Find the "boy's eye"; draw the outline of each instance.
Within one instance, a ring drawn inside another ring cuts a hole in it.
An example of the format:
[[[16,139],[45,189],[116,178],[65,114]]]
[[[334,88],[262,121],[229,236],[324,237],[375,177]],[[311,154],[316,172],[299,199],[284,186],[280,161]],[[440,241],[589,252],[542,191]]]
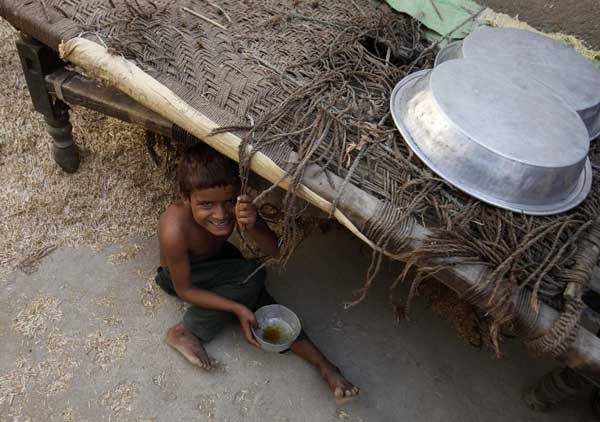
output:
[[[198,205],[203,208],[209,208],[213,205],[212,204],[211,202],[203,201],[204,202],[199,202]]]

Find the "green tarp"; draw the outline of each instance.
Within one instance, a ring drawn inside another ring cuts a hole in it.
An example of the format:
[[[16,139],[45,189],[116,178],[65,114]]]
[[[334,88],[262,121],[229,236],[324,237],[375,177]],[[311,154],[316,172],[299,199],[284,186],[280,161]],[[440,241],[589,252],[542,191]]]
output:
[[[387,0],[388,4],[397,11],[408,14],[418,20],[430,30],[439,35],[445,35],[449,33],[475,13],[483,8],[473,1],[469,0]],[[451,38],[459,39],[463,38],[475,29],[477,25],[474,21],[470,21],[451,34]]]
[[[427,37],[432,41],[438,40],[442,36],[446,35],[453,31],[448,38],[451,39],[462,39],[471,32],[478,26],[482,24],[481,21],[472,20],[466,23],[456,30],[454,29],[471,16],[481,10],[482,6],[471,0],[386,0],[391,7],[400,12],[408,14],[421,22],[424,26],[428,28]],[[587,51],[590,53],[584,55],[594,62],[600,71],[600,53]]]

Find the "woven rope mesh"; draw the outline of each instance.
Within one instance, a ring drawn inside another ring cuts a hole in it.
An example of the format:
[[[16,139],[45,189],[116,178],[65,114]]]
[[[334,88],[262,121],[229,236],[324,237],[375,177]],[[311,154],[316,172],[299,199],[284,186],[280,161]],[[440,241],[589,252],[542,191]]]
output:
[[[551,217],[531,217],[497,209],[460,193],[430,172],[410,151],[389,118],[389,96],[395,83],[404,77],[416,58],[422,56],[413,70],[430,66],[433,54],[422,54],[427,46],[418,24],[407,16],[395,13],[382,2],[374,0],[258,0],[185,0],[0,0],[0,14],[25,31],[34,33],[54,49],[60,40],[81,36],[102,44],[132,61],[195,108],[224,127],[235,127],[255,151],[263,151],[281,166],[292,149],[298,158],[288,170],[295,184],[300,183],[306,165],[318,164],[381,200],[380,216],[394,217],[369,222],[362,230],[391,252],[403,248],[409,220],[424,224],[433,231],[431,238],[412,254],[408,266],[426,274],[460,263],[482,264],[491,270],[467,296],[474,302],[485,305],[500,324],[510,320],[517,303],[535,310],[539,298],[568,314],[563,320],[577,320],[582,307],[565,306],[564,289],[573,280],[572,271],[577,265],[578,249],[600,216],[600,189],[596,182],[588,199],[572,212]],[[286,198],[288,237],[294,240],[293,221],[297,204],[293,190]],[[595,181],[598,177],[600,147],[593,143],[590,153]],[[516,299],[524,288],[533,291],[532,302],[524,304]],[[590,272],[577,272],[577,281],[584,289],[589,282]],[[574,333],[554,333],[553,338],[572,340]],[[240,157],[243,168],[249,157]],[[439,261],[452,256],[453,261]],[[578,329],[567,323],[570,331]]]

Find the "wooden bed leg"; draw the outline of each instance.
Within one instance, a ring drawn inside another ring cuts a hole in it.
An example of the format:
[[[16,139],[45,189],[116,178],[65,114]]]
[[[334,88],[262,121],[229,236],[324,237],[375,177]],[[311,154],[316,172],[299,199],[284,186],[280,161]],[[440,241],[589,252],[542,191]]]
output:
[[[76,173],[80,163],[79,150],[72,137],[72,127],[69,120],[69,113],[68,108],[64,102],[57,102],[56,106],[62,108],[63,114],[61,118],[57,119],[45,117],[47,126],[47,130],[53,139],[53,157],[56,163],[67,173]]]
[[[17,43],[17,47],[24,74],[35,110],[43,115],[49,132],[53,139],[53,156],[56,163],[67,173],[73,173],[77,171],[80,161],[78,148],[72,138],[72,127],[69,120],[69,108],[67,104],[54,96],[50,95],[46,87],[45,77],[63,67],[64,63],[52,49],[27,35],[23,33]]]
[[[538,411],[543,411],[548,410],[560,403],[574,397],[581,392],[586,385],[587,381],[570,368],[560,368],[551,372],[545,376],[532,388],[527,391],[524,396],[524,400],[531,409]]]

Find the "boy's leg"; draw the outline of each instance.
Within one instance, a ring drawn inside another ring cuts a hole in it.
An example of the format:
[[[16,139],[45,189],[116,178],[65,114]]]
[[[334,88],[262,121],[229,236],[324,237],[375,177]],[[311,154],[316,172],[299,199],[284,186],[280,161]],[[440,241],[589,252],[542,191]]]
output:
[[[214,311],[205,310],[198,307],[192,307],[185,313],[183,321],[168,329],[165,338],[165,342],[179,352],[191,363],[205,370],[209,370],[214,367],[216,362],[208,356],[204,347],[203,348],[201,337],[194,335],[195,327],[201,327],[204,320],[209,321],[210,328],[208,332],[215,332],[215,335],[221,328],[224,323],[218,320],[222,317]],[[158,285],[167,293],[176,296],[169,271],[163,268],[158,268],[155,280]],[[208,315],[202,315],[204,312],[209,314],[212,312],[216,313],[212,318]],[[186,327],[185,321],[187,317],[188,326],[191,326],[192,330]]]
[[[213,260],[192,264],[192,284],[199,288],[207,289],[237,302],[243,303],[249,307],[253,305],[264,282],[265,271],[259,271],[246,283],[242,283],[256,268],[257,264],[252,264],[242,259],[241,253],[232,245],[227,242],[218,255]],[[209,358],[202,344],[211,340],[225,325],[229,320],[236,319],[233,315],[220,311],[206,309],[196,306],[191,306],[185,314],[182,322],[170,328],[165,337],[165,342],[177,350],[191,363],[205,369],[211,369],[217,363]],[[166,292],[171,295],[176,295],[170,273],[167,268],[159,268],[155,279],[157,284]]]
[[[322,376],[329,386],[335,398],[338,405],[354,398],[359,392],[359,388],[355,386],[347,380],[336,366],[332,364],[320,350],[305,336],[293,343],[290,349],[296,354],[317,368],[320,372]]]
[[[228,323],[236,320],[235,315],[222,311],[202,308],[197,306],[191,306],[184,315],[183,322],[169,329],[165,341],[179,352],[192,363],[204,369],[210,369],[217,365],[215,361],[209,358],[202,344],[212,340],[224,327]],[[210,291],[233,301],[243,304],[249,308],[253,308],[263,289],[265,275],[264,270],[258,272],[245,283],[242,283],[251,272],[238,274],[239,282],[229,282],[211,286]],[[244,265],[244,268],[248,267],[248,271],[254,271],[255,267]],[[236,260],[226,261],[235,265]]]
[[[312,342],[307,336],[303,329],[298,338],[292,345],[289,350],[290,350],[317,368],[330,388],[338,404],[342,404],[351,399],[359,393],[359,388],[355,386],[346,379],[337,367],[330,362],[326,357]],[[268,305],[277,303],[274,299],[264,287],[260,293],[257,308]]]

